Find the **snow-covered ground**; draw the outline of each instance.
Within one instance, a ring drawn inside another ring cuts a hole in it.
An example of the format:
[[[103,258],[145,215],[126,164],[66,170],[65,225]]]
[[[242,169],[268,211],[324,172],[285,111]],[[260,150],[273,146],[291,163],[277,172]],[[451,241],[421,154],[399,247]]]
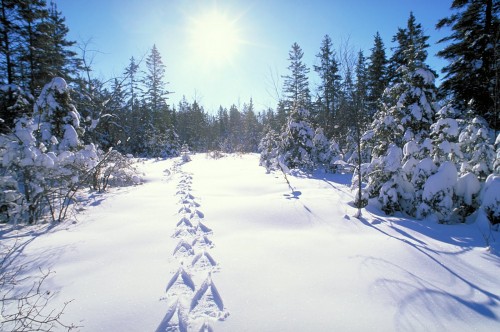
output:
[[[34,275],[39,267],[55,271],[43,286],[58,291],[50,306],[58,309],[66,301],[73,300],[64,311],[63,322],[81,325],[80,331],[164,331],[179,323],[189,331],[199,331],[203,323],[218,331],[364,331],[372,329],[388,331],[494,331],[500,327],[500,257],[490,252],[498,252],[498,233],[494,234],[496,241],[477,224],[447,226],[399,217],[389,217],[372,207],[364,211],[361,219],[354,219],[355,209],[348,204],[352,199],[347,175],[316,174],[311,177],[289,177],[293,191],[280,173],[268,174],[258,165],[258,155],[228,156],[214,161],[201,154],[192,157],[192,161],[182,164],[179,159],[143,162],[140,166],[147,180],[143,185],[117,190],[110,194],[92,196],[85,210],[77,215],[77,222],[61,225],[39,235],[25,234],[19,241],[33,240],[24,248],[21,258]],[[13,241],[15,233],[4,231],[2,241]],[[485,236],[489,238],[492,249],[488,251]]]

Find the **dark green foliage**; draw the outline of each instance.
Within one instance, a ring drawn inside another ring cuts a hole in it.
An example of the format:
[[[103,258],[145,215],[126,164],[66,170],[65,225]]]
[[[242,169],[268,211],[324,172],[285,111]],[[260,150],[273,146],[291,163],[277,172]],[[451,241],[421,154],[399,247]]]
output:
[[[451,34],[438,42],[445,44],[443,49],[437,54],[450,62],[441,70],[445,75],[440,89],[442,94],[452,96],[457,107],[464,112],[468,107],[472,107],[476,114],[485,118],[490,126],[496,130],[500,129],[499,113],[500,89],[498,81],[499,73],[500,35],[500,21],[499,16],[500,2],[492,0],[453,0],[451,8],[455,12],[448,17],[440,20],[436,28],[451,27]]]
[[[368,92],[367,101],[367,107],[372,115],[373,115],[377,108],[384,91],[387,87],[388,83],[387,78],[387,60],[384,45],[379,33],[378,31],[374,38],[374,45],[371,50],[372,52],[369,58],[369,62],[366,75]]]
[[[429,36],[424,35],[423,29],[421,23],[416,23],[416,18],[411,11],[406,28],[398,28],[398,32],[393,38],[393,42],[398,43],[393,49],[393,53],[389,61],[388,72],[388,80],[392,83],[397,83],[402,81],[402,77],[398,69],[402,66],[407,66],[411,72],[417,68],[422,68],[422,64],[424,64],[427,58],[428,53],[427,52]]]
[[[315,65],[314,68],[320,78],[320,82],[318,88],[318,101],[316,106],[317,110],[316,122],[322,125],[327,136],[331,136],[333,132],[337,111],[338,111],[340,95],[341,77],[339,73],[339,67],[330,37],[326,35],[323,40],[321,45],[320,52],[316,55],[319,61],[319,65]]]
[[[283,90],[284,98],[284,107],[287,115],[295,108],[301,108],[310,109],[311,101],[308,77],[309,70],[302,60],[303,52],[300,46],[295,42],[289,52],[289,67],[288,65],[289,75],[283,76],[284,80]]]

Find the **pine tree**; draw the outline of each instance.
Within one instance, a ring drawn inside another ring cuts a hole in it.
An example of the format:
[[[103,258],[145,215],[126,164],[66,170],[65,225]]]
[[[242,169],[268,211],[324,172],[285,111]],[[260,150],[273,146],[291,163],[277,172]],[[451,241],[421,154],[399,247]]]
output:
[[[10,85],[11,84],[15,84],[16,63],[15,58],[15,46],[16,32],[19,28],[18,23],[15,19],[16,11],[15,0],[1,0],[0,5],[0,71],[1,83]]]
[[[327,136],[331,138],[335,121],[335,117],[339,102],[340,86],[341,77],[339,73],[339,66],[336,59],[331,39],[328,35],[325,35],[321,45],[320,52],[316,55],[320,64],[313,67],[320,79],[320,82],[318,88],[319,92],[318,113],[317,123],[320,123],[324,129]]]
[[[146,74],[143,79],[143,83],[145,90],[143,96],[141,108],[143,108],[143,121],[145,140],[146,144],[144,152],[151,156],[166,156],[171,153],[165,151],[166,146],[170,151],[170,146],[178,144],[174,142],[168,142],[168,139],[173,139],[176,135],[171,135],[174,131],[169,107],[166,102],[167,97],[170,92],[165,89],[166,82],[164,80],[165,68],[159,52],[154,44],[150,53],[146,59]]]
[[[311,102],[308,77],[309,70],[302,60],[303,55],[303,51],[297,43],[294,43],[289,53],[289,75],[283,76],[284,80],[283,90],[285,111],[289,114],[294,109],[304,108],[310,110]]]
[[[368,90],[367,107],[371,115],[375,113],[382,95],[388,84],[387,79],[387,60],[384,45],[379,33],[377,32],[374,38],[374,45],[371,50],[371,54],[369,58],[369,62],[367,70],[367,86]]]
[[[57,5],[51,1],[47,19],[44,23],[45,27],[45,33],[47,42],[43,64],[46,77],[39,77],[40,81],[47,82],[54,77],[61,77],[67,80],[71,80],[76,76],[77,72],[80,68],[81,64],[77,57],[77,53],[70,49],[75,45],[75,41],[70,41],[66,40],[69,30],[65,23],[65,19],[60,11],[57,10]]]
[[[280,144],[280,137],[278,133],[268,125],[264,130],[265,133],[259,144],[260,160],[259,164],[265,167],[268,173],[279,168],[278,163]]]
[[[257,152],[260,139],[260,125],[254,111],[254,107],[252,97],[248,105],[244,104],[243,117],[243,125],[242,132],[243,140],[242,138],[243,150],[245,152]]]
[[[427,49],[430,45],[427,43],[429,36],[424,35],[422,26],[420,23],[416,23],[416,18],[411,11],[406,28],[398,28],[398,33],[394,36],[392,41],[397,43],[396,47],[393,48],[393,53],[389,61],[388,72],[388,78],[390,83],[401,82],[402,76],[399,69],[403,66],[407,66],[409,71],[413,71],[417,68],[421,68],[427,59]],[[436,76],[437,76],[435,72],[431,72]]]
[[[73,104],[69,92],[69,88],[66,82],[63,78],[56,77],[49,83],[45,85],[35,105],[34,112],[35,123],[38,127],[39,141],[52,151],[61,151],[74,150],[80,147],[81,143],[79,138],[80,116]]]
[[[436,26],[437,28],[450,27],[452,31],[450,35],[440,40],[439,43],[445,43],[444,48],[436,54],[450,62],[443,68],[444,78],[440,90],[445,95],[452,95],[458,108],[464,113],[471,106],[476,114],[485,118],[490,126],[496,130],[500,130],[499,112],[500,90],[498,81],[499,77],[499,70],[498,66],[500,50],[500,21],[499,17],[500,2],[492,0],[453,0],[451,9],[457,11],[449,17],[441,19]],[[472,100],[472,105],[468,104]]]
[[[143,81],[145,87],[144,96],[143,96],[146,104],[150,105],[153,111],[159,111],[165,106],[167,97],[170,92],[166,90],[165,85],[168,84],[164,81],[165,71],[165,64],[164,66],[160,53],[154,44],[150,53],[146,59],[146,74]]]
[[[485,181],[488,176],[493,172],[493,168],[495,156],[495,152],[493,144],[493,140],[489,133],[487,121],[480,117],[474,117],[473,119],[468,121],[468,123],[460,132],[458,139],[460,147],[464,160],[460,168],[460,173],[473,172],[481,181]]]
[[[281,136],[279,154],[282,161],[289,169],[297,168],[311,170],[314,166],[314,145],[313,141],[314,135],[314,130],[309,120],[309,112],[304,109],[294,109],[290,114],[287,123],[283,129]]]

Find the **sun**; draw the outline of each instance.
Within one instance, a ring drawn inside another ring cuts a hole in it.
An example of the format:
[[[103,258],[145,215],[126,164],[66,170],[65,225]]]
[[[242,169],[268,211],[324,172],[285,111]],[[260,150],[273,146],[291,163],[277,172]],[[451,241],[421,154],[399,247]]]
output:
[[[237,20],[229,18],[228,15],[220,11],[212,10],[190,20],[189,35],[189,40],[191,51],[197,60],[201,61],[205,64],[212,64],[223,65],[232,62],[240,49],[242,42]]]

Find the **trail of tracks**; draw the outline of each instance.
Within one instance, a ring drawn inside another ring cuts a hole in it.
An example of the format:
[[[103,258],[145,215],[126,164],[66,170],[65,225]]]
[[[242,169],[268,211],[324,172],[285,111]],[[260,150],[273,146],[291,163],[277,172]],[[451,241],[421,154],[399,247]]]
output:
[[[198,202],[198,198],[192,194],[193,175],[182,171],[182,162],[176,162],[168,174],[178,179],[177,190],[175,195],[178,199],[178,214],[179,218],[171,236],[179,240],[171,254],[177,261],[179,266],[177,270],[171,277],[165,288],[166,295],[163,299],[167,302],[168,308],[167,312],[157,331],[213,331],[212,323],[217,320],[225,320],[229,314],[225,308],[221,297],[212,279],[212,274],[218,272],[220,269],[216,261],[210,253],[210,249],[214,246],[212,230],[205,224],[205,214],[200,210],[201,206]]]

